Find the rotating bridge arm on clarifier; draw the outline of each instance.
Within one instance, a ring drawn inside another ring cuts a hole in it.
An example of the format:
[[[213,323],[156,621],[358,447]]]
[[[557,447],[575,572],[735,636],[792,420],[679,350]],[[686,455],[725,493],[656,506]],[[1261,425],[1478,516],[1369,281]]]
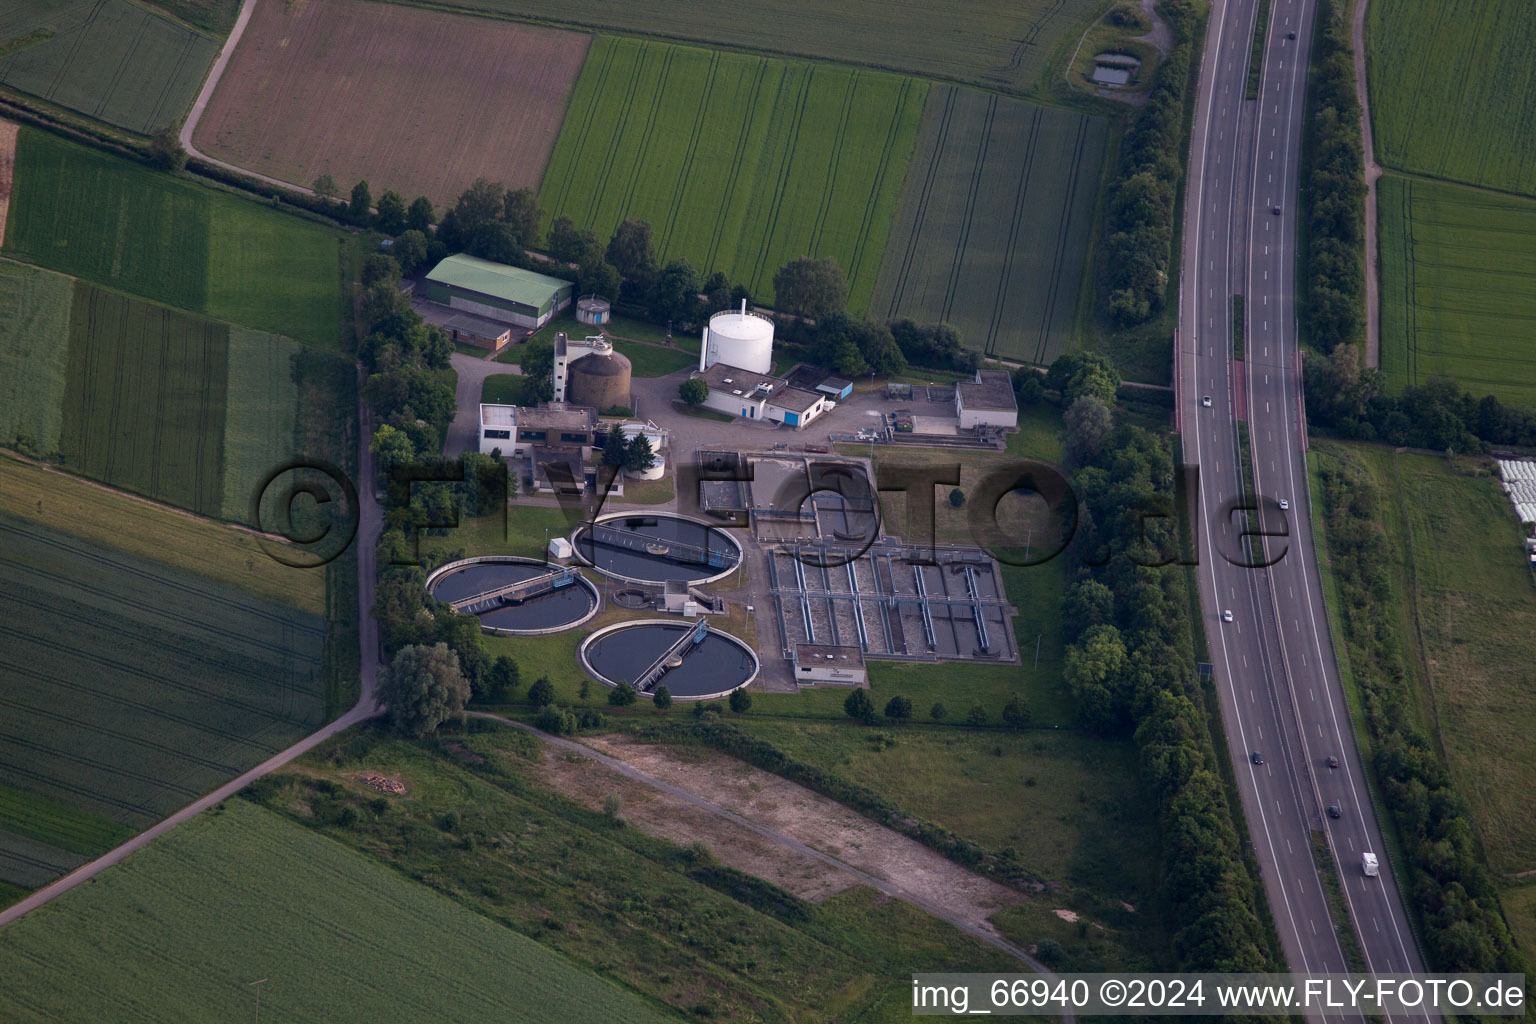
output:
[[[601,524],[595,524],[590,527],[589,537],[591,542],[638,552],[649,555],[648,545],[661,544],[667,548],[666,555],[681,564],[701,564],[716,568],[726,568],[735,566],[736,558],[732,553],[703,545],[648,536]]]
[[[635,689],[640,692],[648,692],[668,670],[668,663],[674,658],[680,658],[684,656],[705,639],[711,629],[706,619],[700,619],[695,627],[685,632],[678,640],[673,643],[640,675],[636,678]]]
[[[460,612],[483,610],[502,604],[514,604],[573,583],[576,575],[574,568],[561,568],[534,577],[501,586],[470,596],[452,601],[449,606]]]

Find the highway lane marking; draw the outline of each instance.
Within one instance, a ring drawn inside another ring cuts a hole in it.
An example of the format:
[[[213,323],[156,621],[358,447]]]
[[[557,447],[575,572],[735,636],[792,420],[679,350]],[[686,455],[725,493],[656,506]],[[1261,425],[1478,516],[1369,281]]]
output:
[[[1204,161],[1210,151],[1209,131],[1212,126],[1212,111],[1214,107],[1215,76],[1210,76],[1205,85],[1205,109],[1203,145],[1200,154],[1202,163],[1200,173],[1190,176],[1198,188],[1204,186],[1205,176]],[[1282,877],[1276,874],[1274,883],[1278,886],[1280,901],[1284,903],[1303,970],[1308,968],[1307,944],[1302,942],[1294,908]],[[1273,838],[1262,804],[1258,803],[1260,825],[1264,832],[1272,862],[1276,859]],[[1224,660],[1228,660],[1227,682],[1231,696],[1236,699],[1235,685],[1230,672],[1230,650],[1225,641],[1225,634],[1218,631]],[[1208,530],[1205,534],[1208,557],[1204,563],[1210,567],[1212,589],[1216,586],[1215,571],[1214,542]],[[1215,28],[1216,44],[1211,51],[1220,54],[1225,37],[1226,18],[1218,17]],[[1199,465],[1202,443],[1201,432],[1198,428],[1194,431],[1195,463]],[[1192,205],[1196,212],[1196,222],[1193,236],[1197,241],[1202,209],[1197,199]],[[1206,503],[1207,478],[1202,476],[1200,500]],[[1242,741],[1244,730],[1242,717],[1237,718],[1238,737]],[[1213,200],[1212,209],[1213,217],[1218,207]],[[1198,251],[1192,261],[1198,267]],[[1245,39],[1251,36],[1251,29],[1241,37]],[[1253,777],[1253,767],[1249,766],[1251,780]],[[1230,363],[1227,367],[1230,375]]]
[[[1374,915],[1372,919],[1373,926],[1378,933],[1380,933],[1379,921]]]
[[[1317,933],[1317,929],[1313,920],[1309,918],[1309,924],[1315,937]]]

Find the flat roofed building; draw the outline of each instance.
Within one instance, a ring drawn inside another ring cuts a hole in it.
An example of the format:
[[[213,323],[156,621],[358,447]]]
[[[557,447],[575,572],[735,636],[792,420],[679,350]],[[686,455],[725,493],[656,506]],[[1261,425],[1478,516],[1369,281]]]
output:
[[[793,650],[794,675],[797,682],[821,682],[852,686],[862,685],[866,682],[867,674],[863,652],[859,646],[796,644]]]
[[[723,363],[716,363],[693,376],[704,381],[710,392],[703,403],[706,408],[747,419],[759,419],[784,423],[798,429],[809,423],[827,409],[826,395],[793,388],[785,379],[743,369]]]
[[[465,313],[454,313],[441,322],[441,326],[448,334],[451,341],[500,352],[510,342],[513,328],[506,324]]]
[[[455,254],[444,259],[425,276],[422,293],[426,299],[465,313],[530,329],[537,329],[572,302],[572,282],[462,254]]]
[[[559,403],[544,403],[538,406],[529,407],[481,404],[480,409],[480,452],[487,454],[499,448],[503,458],[519,458],[527,456],[534,446],[578,450],[583,458],[590,458],[597,425],[597,414],[595,409]]]
[[[960,429],[966,429],[985,426],[1012,430],[1017,428],[1018,413],[1010,375],[1004,371],[978,370],[974,381],[957,383],[955,391],[955,407]]]

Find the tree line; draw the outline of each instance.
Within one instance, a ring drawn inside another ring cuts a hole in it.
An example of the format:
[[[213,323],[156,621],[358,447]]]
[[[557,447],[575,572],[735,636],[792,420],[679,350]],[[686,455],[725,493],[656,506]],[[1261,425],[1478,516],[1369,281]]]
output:
[[[1351,671],[1361,690],[1365,722],[1372,736],[1372,763],[1408,860],[1405,882],[1412,894],[1410,910],[1420,919],[1430,969],[1452,972],[1524,972],[1524,967],[1502,915],[1497,889],[1480,856],[1468,805],[1457,791],[1433,741],[1416,724],[1403,652],[1407,643],[1397,635],[1386,568],[1394,558],[1380,521],[1388,503],[1369,474],[1341,463],[1323,462],[1318,466],[1331,565],[1335,576]]]
[[[1523,407],[1506,405],[1490,394],[1477,399],[1453,380],[1438,378],[1404,388],[1399,394],[1388,394],[1380,370],[1362,367],[1358,346],[1342,343],[1326,356],[1308,355],[1304,366],[1304,385],[1309,423],[1342,438],[1445,451],[1472,453],[1500,446],[1536,447],[1536,412]]]
[[[1308,206],[1306,297],[1303,309],[1308,336],[1325,353],[1356,339],[1363,323],[1365,189],[1359,107],[1356,93],[1349,24],[1330,0],[1320,0],[1315,21],[1318,31],[1310,83],[1306,174]]]
[[[1074,446],[1073,486],[1080,499],[1080,521],[1068,553],[1074,564],[1073,581],[1063,597],[1062,616],[1067,642],[1064,675],[1083,727],[1102,734],[1131,736],[1138,749],[1142,779],[1156,797],[1162,842],[1163,882],[1160,891],[1180,970],[1261,972],[1272,968],[1265,931],[1256,907],[1256,887],[1248,873],[1219,770],[1220,756],[1205,723],[1204,695],[1194,672],[1187,580],[1180,570],[1148,567],[1177,557],[1181,541],[1174,492],[1175,468],[1167,439],[1134,425],[1115,426],[1095,447]],[[1074,379],[1092,389],[1075,397],[1071,409],[1109,386],[1096,367],[1069,364],[1060,378],[1069,388]]]
[[[314,183],[314,192],[352,223],[395,236],[390,253],[404,275],[460,252],[508,265],[574,278],[578,294],[600,294],[629,314],[688,333],[699,329],[712,313],[755,301],[749,290],[718,270],[705,276],[682,257],[662,263],[655,250],[651,224],[635,218],[623,220],[606,243],[564,215],[542,232],[544,215],[532,189],[507,189],[498,183],[478,178],[439,219],[429,198],[420,195],[408,205],[397,192],[385,192],[375,204],[367,181],[359,182],[344,203],[334,182],[324,175]],[[959,331],[947,324],[920,324],[906,317],[883,323],[848,314],[848,282],[834,259],[804,256],[789,261],[774,276],[774,308],[784,340],[800,346],[807,358],[849,378],[871,373],[887,376],[902,372],[909,365],[971,373],[981,364],[979,354],[965,350]],[[529,370],[530,380],[543,377]]]
[[[1120,325],[1131,326],[1145,322],[1164,308],[1175,227],[1174,210],[1183,170],[1185,101],[1193,52],[1201,18],[1192,0],[1162,0],[1157,10],[1173,32],[1174,44],[1162,61],[1146,103],[1123,138],[1119,162],[1111,188],[1103,266],[1108,286],[1108,313]]]

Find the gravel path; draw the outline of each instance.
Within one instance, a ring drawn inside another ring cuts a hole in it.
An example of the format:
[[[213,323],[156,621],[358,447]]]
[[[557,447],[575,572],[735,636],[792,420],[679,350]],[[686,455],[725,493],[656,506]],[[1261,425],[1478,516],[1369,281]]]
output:
[[[1365,205],[1366,251],[1365,269],[1366,287],[1366,366],[1375,368],[1380,366],[1379,256],[1378,247],[1377,183],[1383,171],[1374,159],[1372,128],[1369,106],[1364,28],[1369,0],[1358,0],[1355,8],[1352,29],[1352,42],[1358,103],[1360,107],[1364,170],[1367,189]]]

